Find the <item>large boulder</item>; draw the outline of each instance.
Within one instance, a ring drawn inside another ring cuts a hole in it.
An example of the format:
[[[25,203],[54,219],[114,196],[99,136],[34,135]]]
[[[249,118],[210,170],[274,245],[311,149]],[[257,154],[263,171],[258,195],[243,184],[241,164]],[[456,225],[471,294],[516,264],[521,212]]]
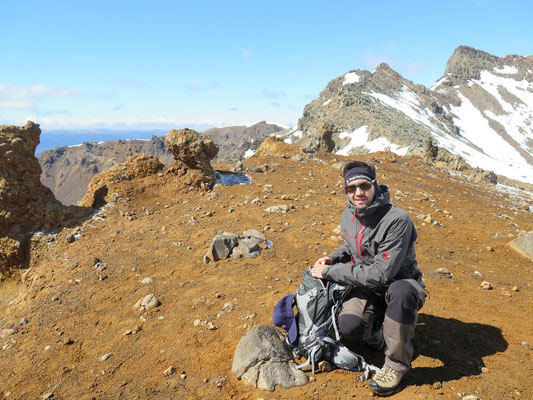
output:
[[[293,358],[291,350],[285,341],[285,335],[274,327],[265,325],[260,325],[252,328],[247,335],[241,338],[236,350],[233,362],[232,369],[237,378],[248,384],[252,385],[263,390],[274,391],[275,387],[278,385],[284,388],[289,388],[297,386],[302,386],[308,383],[308,378],[302,371],[297,369],[291,362]]]
[[[526,234],[522,235],[508,243],[511,248],[519,253],[525,257],[533,261],[533,231]]]
[[[216,180],[215,172],[209,162],[218,154],[218,148],[210,138],[195,131],[188,128],[179,130],[171,130],[168,134],[165,140],[165,144],[174,157],[175,161],[168,168],[169,172],[176,174],[180,179],[180,183],[189,187],[194,187],[206,190],[211,190]]]
[[[180,161],[189,168],[202,170],[206,175],[214,175],[214,171],[210,163],[211,159],[215,158],[218,152],[218,148],[210,138],[193,130],[185,128],[180,130],[171,130],[164,141],[168,149],[173,155],[176,161]]]

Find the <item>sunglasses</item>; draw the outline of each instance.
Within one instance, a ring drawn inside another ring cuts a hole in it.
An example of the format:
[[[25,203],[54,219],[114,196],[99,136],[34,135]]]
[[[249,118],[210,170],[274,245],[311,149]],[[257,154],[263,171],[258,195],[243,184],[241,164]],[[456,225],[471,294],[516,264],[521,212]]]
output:
[[[367,191],[371,189],[373,185],[372,183],[368,182],[361,182],[363,183],[349,185],[345,187],[346,191],[346,192],[351,193],[355,192],[357,189],[358,188],[359,188],[364,191]]]

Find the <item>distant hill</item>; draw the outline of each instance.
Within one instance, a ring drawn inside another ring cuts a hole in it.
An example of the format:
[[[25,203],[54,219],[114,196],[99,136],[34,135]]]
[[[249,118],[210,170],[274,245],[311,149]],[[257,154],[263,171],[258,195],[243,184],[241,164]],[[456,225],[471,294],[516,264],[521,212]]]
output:
[[[99,142],[86,142],[75,146],[60,147],[42,152],[39,156],[39,161],[42,170],[41,182],[52,190],[56,198],[66,205],[74,204],[82,198],[93,176],[100,172],[110,168],[117,163],[121,163],[134,154],[145,153],[155,156],[168,165],[174,159],[164,144],[164,136],[154,136],[150,139],[141,140],[137,139],[129,140],[122,139]],[[203,132],[211,138],[220,148],[216,161],[238,161],[253,153],[267,136],[282,131],[282,127],[262,121],[250,126],[236,126],[221,128],[213,128]]]
[[[380,64],[374,72],[359,70],[349,72],[330,81],[319,97],[306,106],[296,128],[283,133],[284,140],[306,147],[333,152],[340,155],[359,154],[383,150],[390,150],[401,155],[424,155],[429,138],[435,145],[461,157],[471,166],[493,171],[497,174],[524,182],[533,182],[533,56],[524,57],[512,55],[500,58],[466,46],[462,46],[456,49],[447,64],[444,75],[430,88],[409,81],[393,70],[386,64]]]

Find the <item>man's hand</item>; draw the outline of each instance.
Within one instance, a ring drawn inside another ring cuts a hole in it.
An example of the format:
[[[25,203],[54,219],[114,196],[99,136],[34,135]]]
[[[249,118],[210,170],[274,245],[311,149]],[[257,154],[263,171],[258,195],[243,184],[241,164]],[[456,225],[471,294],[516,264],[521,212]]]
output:
[[[333,264],[333,260],[330,256],[326,256],[317,260],[312,268],[312,273],[311,273],[313,277],[322,279],[323,278],[322,273],[323,270],[329,265]]]

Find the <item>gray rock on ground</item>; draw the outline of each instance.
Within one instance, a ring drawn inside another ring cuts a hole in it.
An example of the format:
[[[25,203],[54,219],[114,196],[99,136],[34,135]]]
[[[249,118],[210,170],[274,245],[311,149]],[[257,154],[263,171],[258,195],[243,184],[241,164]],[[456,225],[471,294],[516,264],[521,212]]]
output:
[[[243,257],[252,258],[258,257],[261,253],[261,248],[260,243],[266,242],[266,237],[260,232],[254,229],[250,229],[242,233],[244,237],[240,237],[236,234],[231,232],[219,231],[217,233],[204,257],[204,262],[217,261],[231,256],[234,259],[238,259]]]
[[[139,301],[135,304],[134,308],[138,308],[144,311],[145,310],[149,310],[157,307],[161,305],[161,303],[156,297],[154,294],[150,294],[146,296],[138,300]]]
[[[511,248],[517,252],[533,261],[533,230],[524,235],[520,236],[508,243]]]
[[[218,231],[210,246],[210,247],[206,256],[214,261],[218,261],[222,259],[227,258],[231,253],[234,247],[238,245],[238,235],[234,233],[230,232]]]
[[[285,213],[290,211],[290,207],[286,205],[282,204],[283,205],[277,205],[271,206],[265,209],[266,212],[271,213],[277,212],[281,213]]]
[[[254,229],[250,229],[243,232],[243,237],[251,237],[260,239],[262,241],[266,241],[266,238],[264,234]]]
[[[231,256],[234,260],[242,257],[254,258],[258,257],[261,253],[261,249],[258,244],[263,240],[255,237],[246,237],[238,240],[238,245],[232,250]]]
[[[302,386],[308,383],[308,377],[300,370],[296,369],[294,365],[290,363],[294,359],[291,350],[285,342],[285,335],[274,327],[265,325],[259,325],[252,328],[248,334],[241,338],[236,350],[232,367],[232,371],[236,374],[237,378],[248,384],[255,386],[261,390],[274,391],[275,387],[278,385],[284,388],[289,388],[297,386]]]

